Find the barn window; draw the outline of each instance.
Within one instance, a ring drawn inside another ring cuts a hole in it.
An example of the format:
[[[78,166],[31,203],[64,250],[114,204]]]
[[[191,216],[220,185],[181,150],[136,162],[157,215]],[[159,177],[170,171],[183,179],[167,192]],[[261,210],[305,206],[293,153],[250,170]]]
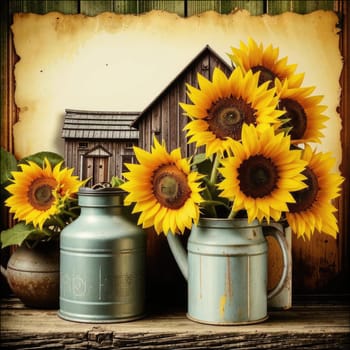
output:
[[[133,163],[131,164],[136,163],[136,159],[134,155],[122,155],[122,173],[128,171],[128,168],[124,165],[127,163]]]
[[[88,143],[86,142],[79,142],[79,147],[80,149],[84,149],[88,148]]]
[[[134,143],[132,142],[127,142],[125,146],[125,149],[133,149]]]

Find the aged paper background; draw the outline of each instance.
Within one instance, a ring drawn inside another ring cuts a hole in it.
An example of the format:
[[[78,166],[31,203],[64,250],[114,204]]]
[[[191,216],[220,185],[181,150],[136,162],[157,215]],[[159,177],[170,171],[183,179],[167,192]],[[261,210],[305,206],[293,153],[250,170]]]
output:
[[[22,157],[38,151],[49,150],[63,154],[63,141],[60,135],[66,108],[79,109],[119,111],[142,111],[190,61],[207,43],[229,63],[227,55],[231,46],[238,47],[240,39],[246,42],[249,36],[266,45],[272,44],[280,49],[280,57],[288,56],[288,63],[298,63],[297,72],[306,72],[304,86],[316,85],[315,94],[324,95],[323,103],[328,106],[326,113],[330,118],[325,131],[326,136],[319,150],[330,151],[337,157],[337,167],[341,160],[340,130],[341,124],[337,110],[340,94],[339,79],[342,67],[342,59],[338,46],[337,17],[333,12],[319,11],[304,15],[290,13],[274,16],[251,16],[246,10],[227,15],[210,12],[188,18],[184,18],[165,12],[153,11],[139,16],[104,13],[94,17],[79,15],[65,15],[55,12],[44,15],[24,13],[15,15],[12,28],[16,52],[21,57],[15,68],[16,89],[15,101],[20,111],[18,123],[14,126],[15,150],[17,157]]]

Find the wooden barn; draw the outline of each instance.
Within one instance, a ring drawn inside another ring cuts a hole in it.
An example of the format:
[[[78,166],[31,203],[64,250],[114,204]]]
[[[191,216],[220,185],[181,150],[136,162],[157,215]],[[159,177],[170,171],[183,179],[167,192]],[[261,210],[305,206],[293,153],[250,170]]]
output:
[[[211,80],[214,68],[218,67],[227,74],[231,73],[232,67],[209,46],[207,44],[188,64],[141,113],[132,125],[139,130],[139,147],[149,150],[152,144],[153,137],[156,136],[159,141],[165,140],[168,151],[180,147],[183,156],[191,156],[194,151],[194,144],[187,145],[186,133],[182,130],[188,121],[178,102],[190,103],[186,93],[186,82],[197,87],[197,72]]]
[[[61,136],[65,139],[64,152],[64,156],[67,166],[75,169],[74,173],[82,179],[84,178],[91,177],[90,186],[97,183],[110,181],[112,176],[120,176],[123,171],[123,164],[133,162],[133,146],[137,145],[139,132],[134,128],[131,125],[140,113],[138,112],[121,112],[87,111],[66,109],[65,118]]]

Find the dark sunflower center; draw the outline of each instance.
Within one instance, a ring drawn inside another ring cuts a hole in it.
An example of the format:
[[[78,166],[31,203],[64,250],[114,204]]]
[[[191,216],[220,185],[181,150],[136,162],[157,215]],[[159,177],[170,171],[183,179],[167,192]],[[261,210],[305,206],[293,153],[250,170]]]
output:
[[[31,205],[37,210],[44,211],[50,208],[54,199],[52,192],[55,188],[57,184],[53,178],[36,178],[30,185],[28,192],[28,200]]]
[[[291,193],[296,201],[297,202],[288,204],[289,211],[292,213],[302,212],[310,208],[316,199],[319,188],[317,177],[312,170],[308,167],[306,167],[302,174],[308,178],[304,181],[308,187],[302,190]]]
[[[251,68],[251,69],[253,73],[260,72],[259,80],[258,81],[258,85],[262,85],[264,83],[268,81],[270,81],[268,88],[273,88],[274,86],[274,81],[277,76],[276,74],[264,66],[259,65]]]
[[[245,101],[241,98],[228,97],[220,99],[214,103],[208,111],[207,121],[209,126],[209,130],[215,134],[217,138],[224,139],[230,137],[236,140],[241,140],[241,132],[243,123],[249,124],[256,123],[255,111],[250,104]]]
[[[280,109],[286,112],[283,118],[287,118],[290,120],[284,125],[291,128],[290,136],[294,140],[303,138],[306,130],[307,124],[307,117],[303,107],[295,100],[287,99],[282,99],[280,102]]]
[[[272,192],[276,187],[277,181],[279,177],[277,170],[274,164],[270,158],[266,158],[261,155],[255,155],[243,161],[240,166],[238,170],[238,177],[240,184],[240,190],[247,196],[255,198],[261,198],[266,196]]]
[[[153,179],[153,192],[155,196],[161,205],[168,208],[173,209],[178,209],[182,207],[191,194],[191,190],[188,184],[186,175],[174,165],[165,165],[160,167],[155,171]]]

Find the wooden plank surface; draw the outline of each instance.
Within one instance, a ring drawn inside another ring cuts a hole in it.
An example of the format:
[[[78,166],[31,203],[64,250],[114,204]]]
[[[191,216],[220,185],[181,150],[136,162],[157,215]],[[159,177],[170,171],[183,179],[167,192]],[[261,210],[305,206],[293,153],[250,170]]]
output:
[[[56,310],[37,310],[26,308],[16,299],[1,300],[1,347],[8,349],[27,349],[32,348],[48,349],[52,348],[69,349],[110,349],[114,348],[123,349],[170,349],[174,348],[191,349],[207,349],[211,348],[230,349],[234,348],[249,349],[269,348],[276,349],[348,349],[350,345],[350,327],[349,323],[350,309],[349,305],[328,305],[294,306],[290,311],[270,311],[270,317],[266,322],[254,325],[242,326],[214,326],[197,323],[187,319],[183,311],[170,312],[150,311],[144,319],[125,323],[95,324],[72,322],[63,320],[58,317]]]
[[[278,14],[289,11],[298,13],[303,14],[311,12],[317,10],[333,10],[333,6],[334,2],[333,0],[306,1],[284,0],[266,0],[265,4],[267,13],[273,15]]]

